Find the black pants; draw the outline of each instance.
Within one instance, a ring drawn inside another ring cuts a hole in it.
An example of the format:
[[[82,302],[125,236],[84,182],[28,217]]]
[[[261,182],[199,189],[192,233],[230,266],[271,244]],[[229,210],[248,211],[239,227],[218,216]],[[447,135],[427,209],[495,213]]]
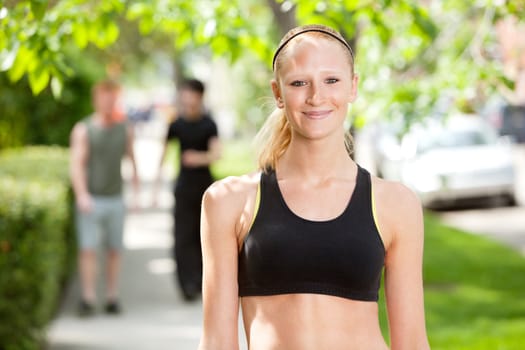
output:
[[[187,193],[175,193],[174,224],[174,246],[173,253],[176,266],[176,273],[179,285],[185,297],[189,298],[194,296],[201,291],[202,285],[202,253],[200,239],[200,218],[202,193],[199,191],[194,191]]]

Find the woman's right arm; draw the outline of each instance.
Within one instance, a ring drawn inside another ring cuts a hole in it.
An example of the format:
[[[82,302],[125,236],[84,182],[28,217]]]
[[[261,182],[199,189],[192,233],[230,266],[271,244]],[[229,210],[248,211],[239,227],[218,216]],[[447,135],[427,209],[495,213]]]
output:
[[[215,183],[204,193],[201,220],[201,237],[203,257],[203,333],[198,350],[235,350],[239,349],[238,338],[238,325],[239,303],[237,277],[237,264],[238,254],[237,231],[239,227],[240,208],[242,207],[242,197],[232,189],[231,182],[227,179]]]

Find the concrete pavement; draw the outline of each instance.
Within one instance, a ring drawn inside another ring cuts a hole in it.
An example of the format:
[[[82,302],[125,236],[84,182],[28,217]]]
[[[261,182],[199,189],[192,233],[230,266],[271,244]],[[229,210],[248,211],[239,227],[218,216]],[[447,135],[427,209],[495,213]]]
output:
[[[166,211],[151,211],[131,214],[126,218],[125,240],[121,284],[121,299],[124,311],[121,316],[109,316],[99,311],[93,318],[77,318],[76,309],[79,298],[79,286],[76,280],[72,284],[58,318],[54,321],[49,330],[48,342],[50,350],[103,349],[127,349],[131,350],[152,349],[196,349],[201,332],[202,312],[202,305],[200,301],[185,303],[179,294],[173,281],[173,266],[169,251],[171,243],[170,235],[171,215]],[[99,288],[99,300],[103,302],[103,288]]]

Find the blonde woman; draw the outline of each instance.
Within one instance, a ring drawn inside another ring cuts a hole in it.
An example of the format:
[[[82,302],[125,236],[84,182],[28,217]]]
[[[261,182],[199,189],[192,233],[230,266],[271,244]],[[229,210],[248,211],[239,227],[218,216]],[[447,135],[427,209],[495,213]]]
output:
[[[423,227],[421,206],[415,195],[401,184],[388,182],[372,176],[350,158],[351,142],[343,127],[349,104],[356,98],[358,78],[353,69],[354,59],[351,48],[338,32],[326,26],[310,25],[294,28],[285,35],[275,53],[273,65],[275,76],[271,83],[277,109],[268,119],[259,136],[264,143],[259,154],[259,172],[239,177],[231,177],[213,184],[203,196],[202,237],[204,272],[203,292],[204,328],[199,350],[238,350],[238,314],[241,306],[248,347],[252,350],[388,349],[378,323],[378,288],[384,270],[390,334],[390,349],[423,350],[429,348],[425,326],[422,280]]]

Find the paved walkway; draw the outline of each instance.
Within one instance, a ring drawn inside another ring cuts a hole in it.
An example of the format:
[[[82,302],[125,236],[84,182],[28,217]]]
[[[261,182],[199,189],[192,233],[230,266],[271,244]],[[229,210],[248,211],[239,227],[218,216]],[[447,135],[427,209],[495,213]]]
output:
[[[201,332],[201,302],[184,303],[173,282],[173,265],[169,256],[171,215],[166,210],[161,211],[144,211],[129,215],[126,220],[125,239],[121,284],[122,288],[121,295],[124,312],[121,316],[115,317],[108,316],[100,312],[94,318],[82,319],[77,317],[75,313],[79,297],[79,288],[76,280],[71,287],[59,316],[51,326],[48,339],[50,350],[103,349],[154,349],[158,350],[169,349],[196,349]],[[99,296],[103,296],[102,288],[99,288]]]

